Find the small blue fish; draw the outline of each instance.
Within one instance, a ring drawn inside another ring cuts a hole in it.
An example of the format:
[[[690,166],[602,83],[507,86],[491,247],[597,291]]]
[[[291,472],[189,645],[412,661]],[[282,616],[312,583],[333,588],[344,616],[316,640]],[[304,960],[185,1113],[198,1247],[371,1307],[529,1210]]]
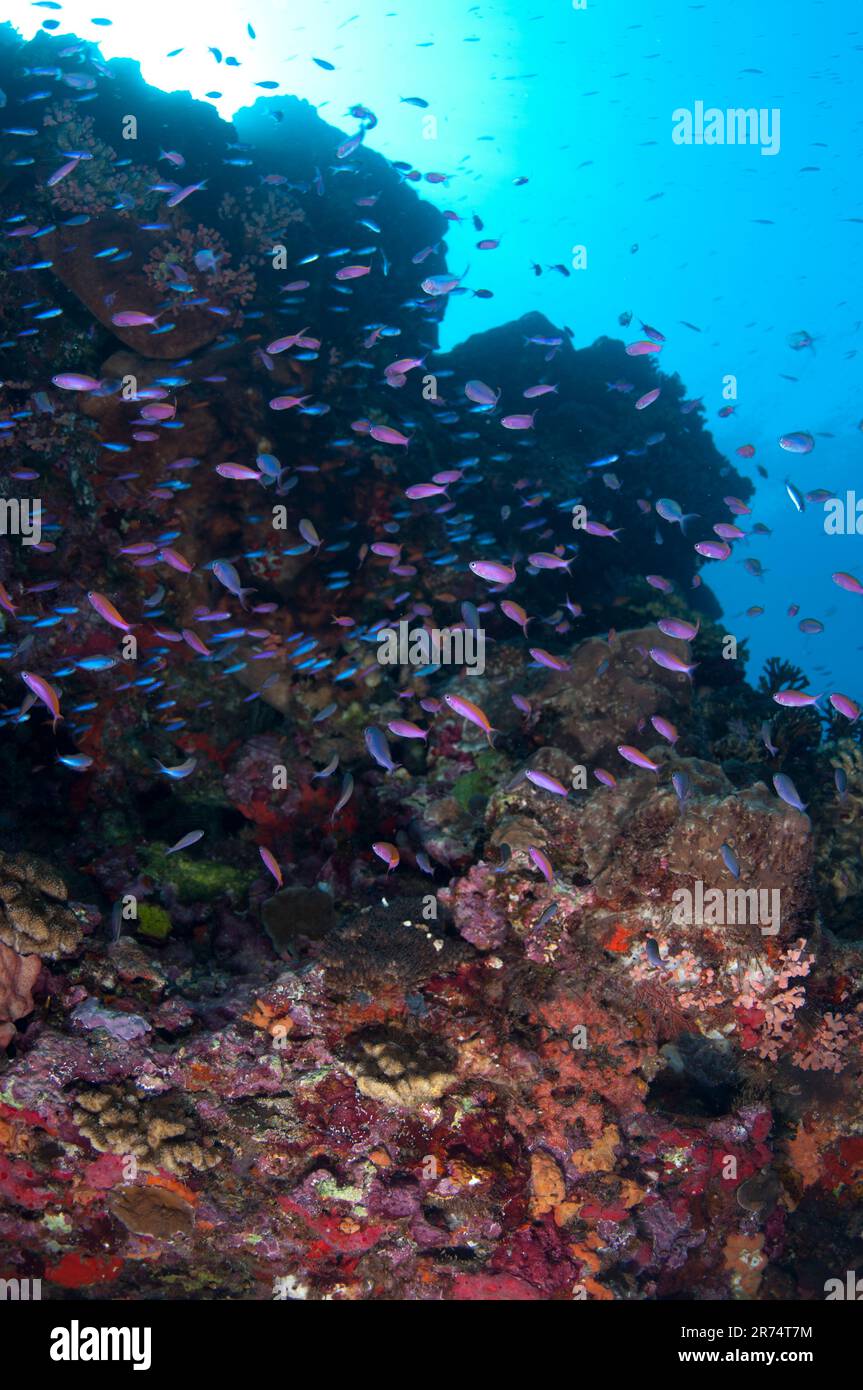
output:
[[[393,761],[387,740],[382,730],[374,726],[367,726],[364,730],[364,737],[367,749],[374,760],[388,772],[393,772],[399,765]]]
[[[687,802],[691,795],[692,790],[690,780],[687,774],[683,772],[674,772],[672,775],[672,781],[681,809],[684,809]]]
[[[171,847],[165,851],[166,855],[174,854],[183,850],[198,842],[206,833],[202,830],[194,830],[185,835]]]
[[[64,765],[76,771],[85,771],[91,767],[93,763],[93,758],[85,754],[74,754],[58,755],[58,761]]]
[[[181,780],[189,776],[194,770],[197,764],[197,758],[192,756],[183,763],[173,768],[166,767],[160,760],[156,759],[157,767],[162,774],[173,780]]]
[[[805,811],[806,805],[801,800],[793,781],[787,774],[779,773],[773,777],[773,785],[780,798],[791,807],[800,811]]]
[[[533,930],[543,927],[558,911],[558,902],[551,902],[545,909],[534,925]]]
[[[660,953],[657,942],[652,937],[648,937],[645,944],[645,949],[648,960],[651,965],[655,967],[666,968],[665,964]]]
[[[500,847],[501,861],[493,870],[494,873],[499,874],[505,872],[510,864],[511,856],[511,850],[509,845],[505,842],[501,842]]]

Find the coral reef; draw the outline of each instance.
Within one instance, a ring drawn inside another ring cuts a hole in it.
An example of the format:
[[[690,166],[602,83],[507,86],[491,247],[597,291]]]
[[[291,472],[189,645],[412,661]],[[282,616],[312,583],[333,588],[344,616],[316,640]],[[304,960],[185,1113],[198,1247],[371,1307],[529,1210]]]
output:
[[[65,145],[92,155],[51,188],[24,163],[2,167],[10,216],[39,231],[47,267],[28,270],[34,245],[3,241],[2,329],[4,362],[0,425],[8,486],[34,483],[42,500],[42,543],[0,553],[0,768],[11,793],[0,810],[0,1231],[6,1273],[37,1276],[78,1297],[369,1300],[809,1300],[858,1257],[863,1053],[863,755],[859,725],[774,703],[776,690],[806,691],[808,677],[776,656],[755,688],[722,652],[721,616],[703,554],[656,506],[671,497],[712,521],[753,489],[722,456],[679,379],[611,337],[577,349],[561,329],[534,313],[437,352],[445,296],[421,288],[447,275],[446,217],[420,198],[413,172],[362,147],[341,158],[344,136],[295,99],[243,113],[231,129],[185,94],[148,89],[134,64],[117,62],[92,105],[52,99],[31,144],[41,172]],[[399,624],[487,637],[481,680],[465,661],[388,666],[378,658],[380,630]],[[465,382],[517,399],[552,366],[540,429],[505,435],[498,406],[466,412]],[[22,69],[61,61],[47,33],[28,45],[0,30],[0,83],[12,108],[26,90]],[[162,135],[180,129],[188,173],[166,172]],[[136,110],[141,134],[127,167],[116,130]],[[611,454],[635,460],[635,486],[608,483]],[[631,400],[661,385],[647,437]],[[62,315],[31,322],[48,284]],[[87,44],[75,71],[104,77]],[[594,530],[572,525],[582,506]]]

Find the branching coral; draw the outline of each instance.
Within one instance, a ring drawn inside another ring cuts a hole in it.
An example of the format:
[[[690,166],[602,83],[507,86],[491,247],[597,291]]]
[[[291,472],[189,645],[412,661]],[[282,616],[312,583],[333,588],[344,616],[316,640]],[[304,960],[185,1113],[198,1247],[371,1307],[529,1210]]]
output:
[[[745,964],[731,959],[714,968],[706,964],[689,948],[680,949],[665,958],[662,976],[647,959],[638,959],[631,976],[641,988],[649,986],[658,991],[676,992],[676,1007],[701,1019],[731,1003],[734,1010],[737,1036],[744,1051],[755,1051],[762,1060],[776,1062],[786,1055],[802,1070],[842,1071],[850,1045],[863,1036],[863,1004],[847,1014],[825,1013],[809,1036],[803,1038],[799,1028],[800,1014],[807,1002],[806,988],[800,981],[809,974],[816,957],[806,951],[806,942],[802,939],[783,950],[774,964],[762,957],[754,957]]]
[[[803,670],[790,662],[778,657],[769,657],[766,662],[763,670],[759,678],[757,689],[761,693],[769,695],[780,689],[786,688],[799,690],[804,689],[808,686],[808,679]]]
[[[276,244],[284,241],[290,226],[306,222],[306,214],[287,190],[278,187],[262,189],[251,194],[247,204],[241,208],[236,198],[229,194],[224,197],[219,208],[219,219],[235,224],[239,223],[245,247],[251,252],[263,255],[271,255]]]
[[[73,101],[65,101],[48,108],[44,113],[43,124],[46,129],[56,128],[63,150],[85,151],[91,158],[81,160],[72,172],[48,190],[54,208],[68,214],[88,214],[92,217],[111,210],[126,214],[134,209],[136,216],[143,210],[155,206],[159,196],[150,187],[159,180],[156,171],[140,164],[118,167],[119,157],[116,151],[96,136],[93,118],[83,114]]]
[[[135,1158],[143,1170],[154,1171],[161,1167],[173,1172],[181,1172],[185,1169],[207,1170],[219,1162],[219,1155],[190,1137],[188,1122],[183,1118],[167,1114],[152,1102],[142,1102],[133,1090],[111,1086],[81,1093],[73,1117],[81,1132],[97,1151]]]
[[[806,940],[800,939],[795,945],[784,950],[775,968],[760,958],[749,962],[740,981],[735,1005],[738,1012],[743,1014],[742,1046],[755,1048],[762,1059],[776,1062],[791,1038],[797,1014],[807,1000],[804,986],[790,983],[795,979],[808,975],[816,957],[805,953]]]
[[[196,229],[181,227],[175,230],[171,239],[154,247],[144,268],[146,278],[158,293],[179,286],[192,291],[194,299],[202,295],[217,303],[218,307],[232,311],[234,324],[239,321],[239,310],[253,298],[256,287],[255,277],[246,259],[232,267],[232,256],[220,234],[212,229],[199,224]],[[183,309],[183,297],[181,293],[176,306],[179,311]]]
[[[825,1070],[837,1073],[843,1071],[848,1059],[846,1054],[853,1043],[858,1051],[863,1030],[863,1005],[859,1005],[850,1015],[845,1016],[832,1013],[826,1013],[811,1038],[792,1055],[794,1064],[804,1070]]]

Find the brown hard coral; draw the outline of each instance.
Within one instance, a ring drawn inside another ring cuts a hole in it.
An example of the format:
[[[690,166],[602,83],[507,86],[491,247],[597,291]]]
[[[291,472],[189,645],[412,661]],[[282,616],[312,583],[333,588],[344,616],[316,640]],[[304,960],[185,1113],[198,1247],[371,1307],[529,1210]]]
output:
[[[79,1093],[73,1116],[76,1125],[97,1151],[135,1159],[141,1169],[154,1172],[161,1168],[177,1174],[189,1169],[201,1171],[214,1167],[221,1157],[205,1144],[200,1143],[189,1135],[189,1123],[185,1118],[167,1113],[156,1103],[141,1100],[134,1091],[115,1086]]]
[[[135,1234],[155,1237],[164,1239],[179,1235],[189,1235],[194,1228],[194,1207],[180,1194],[163,1187],[126,1185],[119,1188],[110,1195],[107,1204],[112,1213],[127,1229]]]
[[[439,934],[437,924],[424,919],[422,897],[395,898],[389,907],[373,906],[353,915],[328,938],[318,958],[332,984],[340,990],[376,990],[388,987],[414,989],[434,976],[446,974],[453,970],[466,955],[460,946]]]
[[[82,925],[67,904],[68,893],[65,883],[54,868],[44,861],[28,854],[10,854],[0,851],[0,941],[22,956],[35,955],[52,960],[74,953],[82,937]]]
[[[351,1040],[345,1068],[353,1077],[361,1093],[394,1109],[415,1109],[427,1102],[436,1102],[456,1083],[455,1063],[448,1049],[437,1039],[425,1036],[421,1038],[408,1033],[387,1028],[376,1028],[363,1031]]]

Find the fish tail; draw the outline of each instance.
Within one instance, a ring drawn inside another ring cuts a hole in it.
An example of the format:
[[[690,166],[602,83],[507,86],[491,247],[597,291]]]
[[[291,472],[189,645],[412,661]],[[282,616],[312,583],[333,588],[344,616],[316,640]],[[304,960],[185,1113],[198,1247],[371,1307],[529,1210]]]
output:
[[[693,513],[681,516],[680,521],[681,534],[687,535],[687,523],[699,519],[700,515],[701,514]]]
[[[248,610],[248,606],[246,602],[246,596],[256,593],[258,591],[253,587],[249,587],[247,588],[242,588],[238,591],[237,596],[239,599],[244,610]]]
[[[52,725],[52,732],[56,733],[58,724],[64,722],[64,718],[60,713],[54,717]]]

